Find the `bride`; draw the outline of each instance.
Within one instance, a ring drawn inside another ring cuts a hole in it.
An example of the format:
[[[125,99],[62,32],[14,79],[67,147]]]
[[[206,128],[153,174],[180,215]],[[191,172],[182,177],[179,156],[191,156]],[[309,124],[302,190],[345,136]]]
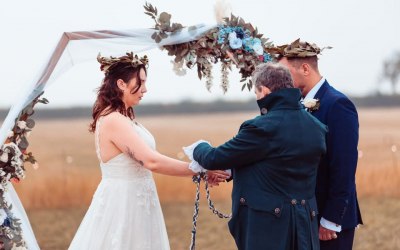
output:
[[[100,164],[102,175],[102,179],[95,193],[91,204],[69,248],[73,250],[95,249],[160,250],[170,249],[164,220],[154,181],[151,172],[177,176],[191,176],[196,173],[189,168],[189,163],[177,160],[158,153],[155,149],[155,140],[148,130],[135,120],[134,113],[132,107],[138,104],[146,92],[146,81],[148,60],[146,56],[140,58],[132,53],[118,58],[97,57],[102,69],[105,74],[102,84],[98,91],[98,96],[93,108],[93,121],[90,125],[90,131],[94,132],[96,149]],[[229,176],[224,172],[209,173],[216,182],[224,180]]]

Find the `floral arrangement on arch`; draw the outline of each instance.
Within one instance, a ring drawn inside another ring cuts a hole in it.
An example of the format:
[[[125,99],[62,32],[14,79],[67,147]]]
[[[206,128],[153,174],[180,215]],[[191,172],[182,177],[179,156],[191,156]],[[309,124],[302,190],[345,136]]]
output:
[[[245,22],[242,18],[231,15],[230,17],[224,18],[223,22],[208,32],[197,40],[185,43],[163,46],[163,49],[167,50],[169,55],[174,57],[174,70],[178,75],[182,75],[186,73],[184,66],[190,69],[197,65],[197,70],[199,79],[206,78],[206,86],[209,91],[213,83],[212,68],[217,62],[221,62],[221,86],[225,94],[229,87],[228,70],[232,70],[232,62],[238,68],[243,82],[242,91],[246,86],[250,90],[253,86],[250,78],[256,66],[261,63],[272,61],[275,51],[272,43],[268,38],[264,38],[252,24]],[[165,12],[158,14],[157,8],[146,2],[145,7],[145,14],[149,15],[155,22],[155,31],[151,37],[158,43],[169,36],[169,34],[174,34],[184,27],[178,23],[171,23],[171,15]],[[196,29],[196,27],[189,27],[189,29]]]
[[[7,202],[4,195],[8,188],[9,182],[19,183],[23,179],[25,178],[25,162],[30,162],[35,170],[38,168],[37,162],[32,153],[27,151],[29,143],[27,138],[35,125],[34,121],[31,117],[34,113],[34,106],[38,103],[48,104],[48,100],[44,98],[40,99],[40,95],[22,110],[7,138],[5,142],[0,148],[0,249],[26,249],[26,248],[19,219],[15,217],[12,211],[12,205]]]

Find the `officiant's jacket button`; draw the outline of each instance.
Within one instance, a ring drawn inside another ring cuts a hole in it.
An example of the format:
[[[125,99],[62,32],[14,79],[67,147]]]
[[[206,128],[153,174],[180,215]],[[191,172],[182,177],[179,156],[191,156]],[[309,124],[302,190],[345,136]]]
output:
[[[280,212],[280,208],[275,208],[274,212],[276,213],[274,214],[279,214]]]
[[[239,200],[241,204],[245,204],[245,200],[246,202],[245,198],[241,197],[243,198],[239,198],[241,199]]]

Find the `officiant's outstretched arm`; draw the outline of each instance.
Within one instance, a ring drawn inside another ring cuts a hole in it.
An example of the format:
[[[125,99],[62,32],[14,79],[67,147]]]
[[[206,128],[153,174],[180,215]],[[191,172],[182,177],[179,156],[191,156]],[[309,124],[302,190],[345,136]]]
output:
[[[315,118],[305,111],[299,102],[301,95],[299,90],[294,87],[290,73],[286,67],[276,64],[268,63],[257,66],[253,75],[254,89],[261,114],[253,119],[246,121],[241,125],[238,133],[234,138],[217,147],[213,147],[204,142],[197,145],[194,149],[193,153],[194,160],[207,169],[233,169],[232,218],[229,222],[229,228],[239,250],[268,249],[319,249],[317,211],[315,192],[317,170],[321,157],[326,153],[325,139],[327,128]]]

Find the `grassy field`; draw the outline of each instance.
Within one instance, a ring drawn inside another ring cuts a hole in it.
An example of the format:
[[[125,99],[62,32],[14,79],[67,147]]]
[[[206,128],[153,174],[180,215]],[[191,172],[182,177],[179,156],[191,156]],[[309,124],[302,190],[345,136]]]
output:
[[[28,213],[42,249],[66,249],[78,226],[89,204],[95,189],[100,179],[100,171],[95,153],[93,135],[87,132],[89,120],[61,120],[57,121],[39,121],[30,138],[31,145],[29,149],[34,153],[40,164],[40,169],[34,170],[28,166],[26,179],[15,186]],[[357,184],[365,225],[357,230],[355,249],[400,249],[399,227],[400,217],[400,168],[399,164],[400,136],[400,109],[359,110],[360,124],[359,162],[357,172]],[[200,139],[209,140],[214,145],[218,145],[234,136],[242,121],[254,117],[257,113],[226,113],[220,114],[146,117],[139,120],[157,139],[157,149],[162,153],[175,158],[185,159],[181,147]],[[189,178],[183,178],[155,175],[156,182],[166,221],[172,249],[186,249],[190,242],[191,219],[193,211],[192,203],[196,188]],[[202,206],[198,230],[198,249],[235,249],[234,244],[228,232],[226,222],[214,216]],[[212,190],[212,196],[219,207],[228,212],[230,208],[230,196],[231,184],[225,184]]]
[[[399,216],[400,204],[398,199],[390,198],[369,198],[363,197],[360,201],[360,205],[362,209],[365,225],[357,229],[354,246],[354,250],[389,250],[400,249],[400,242],[399,231],[400,233]],[[79,225],[80,221],[86,212],[86,208],[59,208],[57,209],[37,209],[28,211],[29,216],[35,233],[40,245],[43,250],[62,250],[67,249]],[[218,218],[209,211],[204,200],[201,203],[199,220],[197,226],[196,248],[202,250],[229,250],[236,249],[234,242],[228,231],[227,220]],[[193,205],[187,202],[181,203],[176,203],[164,202],[162,205],[171,247],[172,250],[188,249],[190,244],[192,224],[191,219],[193,212]],[[228,211],[230,207],[230,201],[218,201],[215,205],[223,211]]]

